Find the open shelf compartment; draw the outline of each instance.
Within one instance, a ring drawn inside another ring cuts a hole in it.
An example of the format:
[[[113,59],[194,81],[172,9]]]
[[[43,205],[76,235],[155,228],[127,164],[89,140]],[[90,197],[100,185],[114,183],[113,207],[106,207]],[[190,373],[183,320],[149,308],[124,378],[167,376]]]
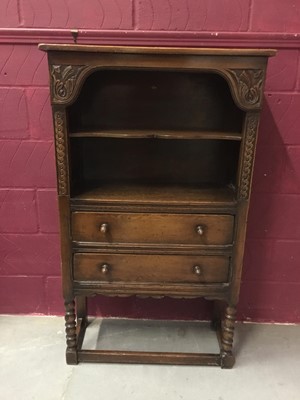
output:
[[[197,205],[206,204],[232,205],[235,201],[235,187],[240,143],[236,141],[218,140],[198,140],[192,141],[171,139],[167,141],[155,139],[128,139],[81,137],[71,139],[71,197],[73,202],[109,203],[144,204],[148,203],[161,204]]]
[[[68,109],[69,123],[69,130],[72,136],[88,135],[97,136],[118,136],[123,134],[133,137],[154,135],[156,137],[175,137],[186,138],[203,136],[209,138],[231,138],[235,140],[240,137],[242,131],[244,114],[234,103],[228,84],[220,75],[203,71],[199,72],[148,70],[99,70],[90,75],[85,82],[78,98]]]

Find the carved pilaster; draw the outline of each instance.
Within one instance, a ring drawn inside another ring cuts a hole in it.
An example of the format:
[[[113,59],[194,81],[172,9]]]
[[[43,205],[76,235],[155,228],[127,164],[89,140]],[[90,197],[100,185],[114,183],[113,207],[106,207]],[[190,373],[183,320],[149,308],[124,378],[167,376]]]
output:
[[[66,155],[65,130],[65,126],[64,113],[60,111],[56,111],[54,114],[55,141],[56,158],[57,168],[58,192],[58,194],[62,195],[66,195],[68,192],[67,164]]]
[[[251,181],[252,175],[252,168],[254,160],[257,130],[258,126],[259,118],[258,114],[250,114],[247,118],[244,132],[245,136],[244,143],[244,154],[242,163],[241,172],[239,192],[239,198],[244,199],[248,199],[250,194]]]
[[[52,97],[52,102],[56,104],[60,104],[67,103],[72,98],[77,81],[79,75],[88,67],[83,65],[51,65],[50,70],[51,81]]]
[[[237,98],[238,102],[242,108],[249,109],[255,109],[260,108],[261,105],[263,92],[262,91],[264,79],[264,71],[260,69],[231,69],[227,71],[234,84],[234,93]]]

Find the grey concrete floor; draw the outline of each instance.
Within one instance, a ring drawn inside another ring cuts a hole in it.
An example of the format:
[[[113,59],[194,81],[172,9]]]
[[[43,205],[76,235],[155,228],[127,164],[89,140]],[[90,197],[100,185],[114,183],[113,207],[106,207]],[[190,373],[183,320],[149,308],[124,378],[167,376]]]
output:
[[[63,317],[1,316],[0,324],[0,400],[76,400],[80,399],[99,400],[129,399],[156,400],[166,399],[207,400],[300,400],[300,326],[245,324],[237,324],[235,342],[237,361],[233,370],[222,370],[216,367],[139,365],[113,364],[80,364],[76,366],[67,366],[64,359],[65,345]],[[84,344],[85,348],[111,348],[144,350],[193,351],[217,351],[217,344],[212,332],[202,323],[187,323],[111,320],[97,320],[91,322]]]

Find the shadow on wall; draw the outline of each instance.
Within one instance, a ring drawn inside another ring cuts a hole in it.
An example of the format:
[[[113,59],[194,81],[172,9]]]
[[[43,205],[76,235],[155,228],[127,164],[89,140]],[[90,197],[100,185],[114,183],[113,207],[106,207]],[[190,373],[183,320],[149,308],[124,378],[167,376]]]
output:
[[[267,93],[265,100],[258,140],[253,182],[253,191],[251,197],[245,253],[240,302],[239,307],[239,320],[269,320],[283,321],[300,320],[300,308],[290,306],[297,303],[294,292],[290,284],[293,278],[300,280],[299,272],[293,271],[288,271],[290,258],[294,256],[288,252],[289,246],[281,246],[281,242],[289,242],[300,238],[300,224],[298,223],[300,216],[299,197],[294,195],[300,192],[300,159],[298,159],[298,168],[293,159],[285,142],[286,126],[280,125],[282,114],[275,122],[274,115],[278,116],[278,109],[283,107],[285,113],[290,105],[282,104],[281,94]],[[281,252],[276,249],[280,246]]]
[[[124,318],[160,319],[191,320],[210,320],[212,313],[212,302],[209,302],[201,298],[193,299],[177,299],[165,297],[160,299],[150,298],[139,298],[135,296],[125,297],[114,297],[96,296],[88,301],[89,309],[89,313],[93,315],[98,315],[106,317],[119,317],[120,315]]]

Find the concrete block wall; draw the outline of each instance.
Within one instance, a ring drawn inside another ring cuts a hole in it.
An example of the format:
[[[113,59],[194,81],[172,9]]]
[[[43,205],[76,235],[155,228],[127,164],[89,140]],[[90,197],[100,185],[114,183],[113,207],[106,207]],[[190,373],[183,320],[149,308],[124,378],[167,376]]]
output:
[[[201,46],[276,47],[279,54],[269,62],[264,108],[260,129],[250,210],[239,318],[245,320],[300,322],[300,81],[300,0],[163,0],[31,0],[1,0],[0,5],[0,286],[0,313],[26,313],[59,314],[63,313],[60,285],[60,262],[53,137],[48,85],[48,72],[45,54],[37,50],[37,42],[72,42],[70,29],[79,29],[78,43]],[[115,316],[190,319],[207,317],[208,309],[203,300],[108,298],[92,299],[91,309],[99,314]]]

